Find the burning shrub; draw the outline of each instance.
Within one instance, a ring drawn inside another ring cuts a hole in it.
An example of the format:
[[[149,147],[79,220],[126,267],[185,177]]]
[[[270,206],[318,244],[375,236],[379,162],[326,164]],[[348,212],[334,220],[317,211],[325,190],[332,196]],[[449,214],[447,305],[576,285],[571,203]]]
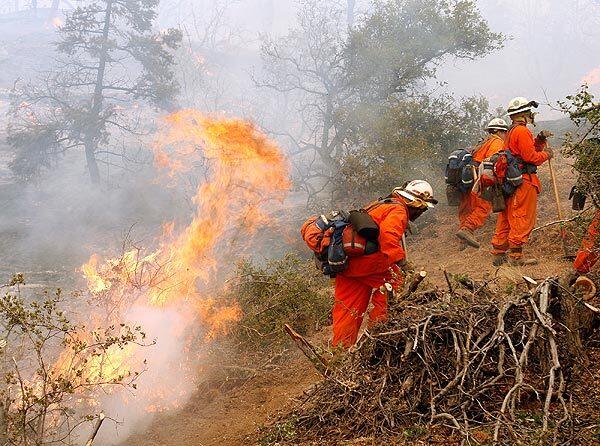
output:
[[[288,339],[283,329],[284,323],[289,323],[302,334],[309,335],[316,332],[327,323],[332,300],[326,279],[316,271],[311,261],[304,261],[291,253],[282,258],[270,261],[263,266],[247,261],[239,264],[234,284],[233,291],[243,312],[235,334],[237,340],[246,346],[258,349],[267,349],[282,345]]]
[[[24,276],[18,275],[6,286],[10,289],[0,301],[0,365],[5,379],[0,392],[0,445],[81,444],[80,435],[86,424],[94,420],[103,396],[110,393],[115,387],[135,389],[140,371],[131,370],[122,363],[123,352],[135,345],[144,345],[145,336],[140,326],[132,328],[124,324],[98,329],[72,322],[62,309],[65,303],[60,289],[53,294],[45,293],[40,299],[28,302],[21,296],[20,285],[24,284]],[[100,414],[96,425],[97,429],[105,416]]]

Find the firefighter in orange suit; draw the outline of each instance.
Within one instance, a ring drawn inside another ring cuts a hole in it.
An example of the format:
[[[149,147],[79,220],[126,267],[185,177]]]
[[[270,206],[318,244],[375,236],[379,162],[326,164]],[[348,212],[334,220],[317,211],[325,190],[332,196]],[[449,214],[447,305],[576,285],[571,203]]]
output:
[[[462,195],[458,211],[460,224],[459,230],[456,235],[461,240],[472,247],[479,248],[480,244],[476,238],[474,232],[482,227],[492,211],[492,207],[490,202],[481,198],[475,191],[471,191]],[[473,166],[478,166],[487,158],[504,149],[504,138],[508,129],[506,122],[500,118],[494,118],[487,124],[486,131],[490,134],[484,142],[473,154],[472,161]]]
[[[414,220],[437,202],[433,197],[433,191],[431,185],[425,181],[415,180],[393,190],[387,198],[366,208],[369,214],[379,227],[379,251],[373,254],[351,258],[347,269],[335,276],[335,298],[333,310],[333,345],[349,349],[356,341],[362,321],[370,301],[374,304],[369,316],[370,323],[376,323],[387,319],[387,296],[379,289],[387,283],[396,288],[401,285],[402,275],[399,267],[407,259],[401,240],[409,222]]]
[[[578,252],[574,263],[574,267],[578,274],[588,274],[598,260],[600,256],[600,210],[595,212],[596,213],[589,227],[587,236],[583,240],[582,245]]]
[[[537,176],[537,167],[553,157],[553,151],[547,147],[546,138],[552,134],[543,130],[534,140],[532,133],[526,126],[534,123],[534,115],[533,108],[537,108],[537,102],[528,100],[522,97],[517,97],[510,101],[507,112],[512,121],[512,125],[505,139],[504,148],[512,153],[521,163],[523,182],[506,201],[506,209],[498,215],[495,234],[492,240],[494,258],[493,262],[495,266],[499,266],[506,261],[512,266],[517,266],[538,263],[535,259],[524,260],[523,255],[523,248],[527,243],[536,221],[538,195],[541,190],[541,184]]]

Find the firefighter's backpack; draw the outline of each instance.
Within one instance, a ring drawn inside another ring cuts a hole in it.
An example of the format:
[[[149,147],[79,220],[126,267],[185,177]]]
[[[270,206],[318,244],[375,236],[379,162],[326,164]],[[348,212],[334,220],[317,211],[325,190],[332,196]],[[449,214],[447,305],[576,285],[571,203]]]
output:
[[[508,149],[496,153],[490,157],[483,160],[479,167],[479,178],[480,190],[484,192],[493,186],[500,187],[505,197],[513,195],[516,190],[523,182],[523,174],[531,174],[537,171],[535,166],[526,163],[521,159],[515,156]]]
[[[463,182],[463,179],[465,170],[470,170],[472,158],[472,154],[465,149],[454,150],[449,156],[447,164],[446,166],[445,175],[446,184],[456,187],[462,192],[468,192],[472,186],[472,180],[471,184]]]
[[[301,231],[302,238],[314,254],[316,266],[324,274],[332,277],[348,268],[348,258],[372,254],[379,250],[378,239],[379,231],[376,224],[365,210],[347,212],[341,211],[334,211],[326,215],[313,216],[304,222]]]

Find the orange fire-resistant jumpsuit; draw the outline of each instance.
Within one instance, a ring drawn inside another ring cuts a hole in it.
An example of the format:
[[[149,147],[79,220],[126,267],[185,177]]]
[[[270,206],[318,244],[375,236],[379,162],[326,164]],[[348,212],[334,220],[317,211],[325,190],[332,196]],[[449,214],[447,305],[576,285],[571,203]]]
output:
[[[537,215],[537,205],[538,195],[541,191],[541,184],[536,174],[523,173],[523,184],[518,187],[512,196],[507,199],[505,212],[499,213],[495,233],[492,242],[493,248],[492,253],[498,255],[508,252],[510,258],[518,259],[523,256],[523,247],[527,242],[534,227]],[[509,148],[512,154],[527,163],[539,166],[548,160],[548,154],[542,150],[546,144],[537,138],[535,140],[524,122],[514,122],[505,140],[505,148]]]
[[[473,192],[462,195],[460,204],[458,208],[458,213],[460,225],[460,229],[467,229],[473,231],[482,227],[492,211],[491,203],[483,199]],[[473,155],[473,162],[479,164],[485,159],[504,149],[504,139],[496,134],[491,134],[478,150]]]
[[[380,204],[367,212],[380,227],[379,243],[380,247],[378,252],[370,255],[350,258],[348,268],[336,276],[335,287],[335,300],[333,310],[333,345],[348,348],[356,342],[359,330],[370,300],[374,307],[368,316],[371,324],[385,320],[387,316],[387,297],[378,289],[386,282],[390,283],[395,289],[401,286],[402,276],[399,268],[396,263],[405,259],[405,252],[402,246],[401,238],[408,224],[409,218],[407,205],[400,199],[394,199],[393,203]],[[394,271],[394,278],[390,270]]]
[[[593,267],[599,258],[600,256],[600,248],[599,244],[600,240],[600,210],[596,212],[596,213],[589,227],[587,236],[584,239],[581,247],[574,262],[575,269],[581,274],[587,274]]]

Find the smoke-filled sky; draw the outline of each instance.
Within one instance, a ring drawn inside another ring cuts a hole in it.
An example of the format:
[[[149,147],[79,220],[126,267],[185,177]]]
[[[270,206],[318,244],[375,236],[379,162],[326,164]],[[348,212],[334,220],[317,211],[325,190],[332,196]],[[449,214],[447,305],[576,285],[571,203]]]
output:
[[[489,98],[492,107],[505,106],[509,99],[515,96],[525,96],[537,100],[541,103],[549,102],[556,106],[556,101],[575,91],[584,79],[597,91],[600,87],[600,0],[475,0],[478,6],[493,31],[501,32],[509,37],[503,49],[477,61],[450,60],[440,69],[438,81],[447,82],[449,90],[461,95],[481,94]],[[253,46],[258,44],[258,34],[262,32],[282,34],[294,23],[296,1],[290,0],[165,0],[160,14],[163,23],[171,26],[181,22],[193,27],[214,4],[229,4],[228,22],[231,29],[240,31],[245,44]],[[542,119],[560,117],[559,113],[553,112],[547,107],[541,107]],[[356,7],[358,15],[367,2],[359,0]]]
[[[510,38],[503,49],[477,61],[449,60],[440,68],[438,81],[448,82],[447,88],[459,95],[481,94],[489,98],[493,107],[504,106],[511,97],[520,95],[551,103],[574,91],[585,79],[595,91],[600,90],[600,0],[474,0],[494,31],[501,32]],[[191,35],[194,29],[213,22],[215,9],[223,11],[223,28],[232,34],[237,44],[254,49],[259,47],[259,33],[284,34],[295,21],[296,0],[161,0],[160,13],[160,27],[183,25]],[[14,2],[2,2],[0,12],[10,12]],[[356,0],[357,16],[368,0]],[[547,108],[541,108],[546,117],[559,117]],[[51,0],[38,0],[39,7],[49,6]],[[61,7],[76,3],[62,0]],[[28,1],[21,1],[22,8]],[[339,0],[342,6],[346,1]]]
[[[513,96],[526,96],[544,103],[549,101],[555,105],[556,100],[574,92],[585,78],[594,91],[600,91],[600,0],[478,0],[477,4],[493,30],[501,32],[511,37],[503,49],[479,61],[450,64],[440,72],[440,77],[448,82],[451,89],[462,95],[477,93],[487,96],[493,106],[503,105]],[[559,116],[546,108],[541,108],[542,118]]]

